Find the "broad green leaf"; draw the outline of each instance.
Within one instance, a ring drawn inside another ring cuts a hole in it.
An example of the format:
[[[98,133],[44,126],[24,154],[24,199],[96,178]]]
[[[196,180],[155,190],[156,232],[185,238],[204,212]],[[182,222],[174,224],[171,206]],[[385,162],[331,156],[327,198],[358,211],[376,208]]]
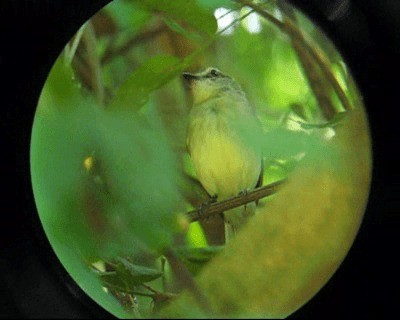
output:
[[[110,251],[115,244],[121,250],[118,255],[124,254],[129,255],[135,246],[141,245],[158,251],[171,244],[173,232],[179,231],[177,216],[178,208],[181,203],[176,184],[177,169],[174,155],[170,148],[163,128],[155,121],[151,127],[145,118],[130,110],[110,110],[99,114],[96,130],[98,157],[102,164],[102,174],[108,183],[113,202],[107,209],[107,215],[110,224],[116,230],[113,234],[115,242],[110,242],[108,246]]]
[[[149,21],[151,17],[150,13],[144,10],[133,1],[113,1],[104,8],[113,18],[119,25],[121,29],[131,29],[138,30],[143,26]]]
[[[137,110],[147,102],[149,96],[152,92],[168,82],[182,71],[182,66],[180,66],[180,61],[177,57],[165,55],[158,55],[151,58],[145,62],[133,72],[130,76],[121,86],[117,91],[116,95],[111,103],[110,107],[117,110],[122,109],[126,109]]]
[[[60,56],[54,65],[51,71],[41,94],[32,132],[31,149],[31,172],[33,189],[38,212],[46,234],[54,250],[61,262],[72,277],[85,292],[105,309],[123,319],[133,315],[125,311],[114,297],[104,292],[98,278],[90,272],[84,262],[91,259],[99,254],[93,232],[85,216],[81,201],[85,190],[85,183],[86,173],[82,164],[84,155],[90,152],[93,139],[91,132],[91,124],[94,114],[93,101],[84,97],[77,83],[73,78],[73,73],[70,65],[65,63],[64,57]]]
[[[84,98],[74,80],[71,68],[65,62],[62,55],[56,62],[51,71],[41,95],[33,126],[31,146],[31,168],[35,199],[44,228],[51,241],[58,243],[66,243],[86,257],[96,255],[97,251],[87,220],[82,211],[82,196],[84,187],[85,173],[82,163],[84,155],[90,150],[89,145],[93,141],[90,128],[93,106],[92,101]],[[79,225],[75,221],[80,221]]]
[[[160,0],[156,1],[152,0],[137,0],[137,3],[144,8],[150,11],[159,12],[166,14],[172,18],[181,20],[183,21],[196,30],[203,32],[210,36],[214,35],[217,29],[217,24],[212,11],[206,9],[202,6],[198,5],[195,0],[177,0],[173,1],[167,0]]]
[[[41,96],[33,128],[31,148],[31,163],[32,179],[36,202],[43,225],[52,245],[59,248],[65,243],[81,258],[90,261],[101,256],[114,257],[124,253],[133,254],[138,247],[148,247],[154,250],[160,250],[170,244],[173,233],[179,231],[177,215],[180,199],[175,183],[177,175],[174,156],[168,145],[162,126],[155,121],[152,126],[133,111],[109,111],[100,108],[89,95],[83,95],[73,79],[72,69],[60,58],[52,69]]]

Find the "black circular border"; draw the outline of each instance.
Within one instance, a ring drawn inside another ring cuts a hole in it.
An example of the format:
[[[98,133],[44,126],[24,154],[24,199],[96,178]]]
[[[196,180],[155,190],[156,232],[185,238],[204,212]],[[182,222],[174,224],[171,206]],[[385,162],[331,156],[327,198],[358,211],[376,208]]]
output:
[[[88,297],[77,285],[61,265],[50,246],[37,216],[31,187],[29,155],[31,129],[38,98],[51,66],[66,43],[84,22],[110,1],[105,0],[89,1],[14,0],[0,3],[0,63],[3,82],[1,115],[2,151],[1,175],[4,188],[2,195],[3,215],[0,224],[0,260],[0,316],[18,317],[96,318],[113,317]],[[395,289],[398,268],[392,257],[397,251],[399,226],[397,205],[399,181],[395,165],[397,140],[395,110],[398,106],[398,89],[400,42],[400,3],[395,0],[342,0],[350,3],[352,9],[349,15],[339,20],[329,20],[329,8],[341,1],[329,0],[299,0],[291,1],[323,28],[337,46],[347,62],[365,99],[372,133],[374,157],[374,167],[371,193],[365,218],[352,248],[337,272],[315,297],[289,318],[340,318],[344,316],[367,318],[394,314],[396,305],[390,289]]]

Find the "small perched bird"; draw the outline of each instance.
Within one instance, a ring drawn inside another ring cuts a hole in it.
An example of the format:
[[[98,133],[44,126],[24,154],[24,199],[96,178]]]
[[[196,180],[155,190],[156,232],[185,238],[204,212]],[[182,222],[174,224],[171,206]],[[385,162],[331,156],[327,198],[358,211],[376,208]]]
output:
[[[261,125],[254,110],[240,86],[236,81],[216,68],[209,67],[204,71],[196,74],[186,73],[182,75],[193,96],[193,105],[189,115],[189,120],[187,134],[187,147],[192,160],[197,177],[210,196],[215,197],[221,200],[246,192],[262,184],[262,161],[261,148],[259,143],[261,134]],[[225,242],[229,241],[248,217],[255,213],[255,203],[228,210],[224,212],[225,232]]]

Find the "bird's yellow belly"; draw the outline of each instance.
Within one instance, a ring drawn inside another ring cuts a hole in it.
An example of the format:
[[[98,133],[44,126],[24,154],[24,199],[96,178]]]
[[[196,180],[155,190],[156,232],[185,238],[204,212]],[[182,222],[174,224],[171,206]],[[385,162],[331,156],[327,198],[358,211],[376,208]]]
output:
[[[202,122],[193,128],[192,137],[196,137],[190,141],[190,150],[191,156],[196,173],[199,180],[210,195],[217,195],[221,199],[236,195],[240,192],[255,187],[261,170],[261,153],[252,149],[237,138],[237,134],[230,128],[220,121],[215,117]]]

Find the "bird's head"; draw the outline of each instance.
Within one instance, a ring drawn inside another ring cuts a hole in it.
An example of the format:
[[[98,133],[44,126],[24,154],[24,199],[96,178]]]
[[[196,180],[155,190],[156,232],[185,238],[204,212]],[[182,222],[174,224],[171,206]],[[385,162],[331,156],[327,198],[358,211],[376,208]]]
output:
[[[185,84],[189,87],[192,93],[194,101],[194,104],[198,104],[218,96],[222,94],[238,93],[242,93],[240,86],[237,82],[216,68],[210,67],[203,71],[195,74],[189,73],[186,72],[182,74]]]

